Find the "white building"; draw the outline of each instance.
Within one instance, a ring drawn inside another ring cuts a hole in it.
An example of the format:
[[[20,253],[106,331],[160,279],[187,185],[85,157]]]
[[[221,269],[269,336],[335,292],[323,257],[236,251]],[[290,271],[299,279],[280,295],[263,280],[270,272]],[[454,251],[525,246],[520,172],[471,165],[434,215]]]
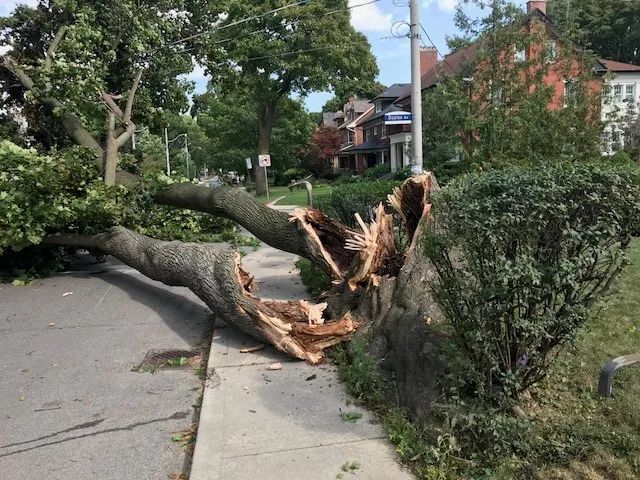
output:
[[[610,155],[624,146],[624,137],[623,133],[625,120],[631,115],[637,115],[640,102],[640,66],[607,60],[598,60],[603,67],[604,79],[601,114],[606,126],[603,135],[603,153]]]

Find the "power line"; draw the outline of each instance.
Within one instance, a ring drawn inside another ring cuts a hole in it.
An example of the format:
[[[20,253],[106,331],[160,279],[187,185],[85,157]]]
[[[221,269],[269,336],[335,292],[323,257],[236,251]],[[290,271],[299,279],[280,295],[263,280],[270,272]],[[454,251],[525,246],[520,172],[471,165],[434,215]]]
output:
[[[139,53],[139,55],[148,54],[152,55],[157,52],[169,47],[176,45],[235,26],[254,20],[256,20],[291,7],[307,4],[314,0],[302,0],[253,16],[244,18],[228,24],[224,25],[202,32],[196,33],[149,50]],[[313,16],[318,17],[326,16],[376,3],[382,0],[369,0],[369,1],[326,12],[320,15]],[[238,38],[238,35],[212,43],[215,44],[224,43]],[[261,30],[258,30],[244,35],[250,35],[268,31],[268,27]],[[134,57],[131,55],[120,59],[124,60]],[[181,54],[188,49],[178,52],[173,53]]]
[[[428,33],[425,29],[421,22],[420,27],[428,40],[435,49],[437,54],[441,56],[443,60],[444,64],[448,66],[452,73],[456,74],[457,73],[446,60],[446,56],[441,53],[436,45],[433,41]]]

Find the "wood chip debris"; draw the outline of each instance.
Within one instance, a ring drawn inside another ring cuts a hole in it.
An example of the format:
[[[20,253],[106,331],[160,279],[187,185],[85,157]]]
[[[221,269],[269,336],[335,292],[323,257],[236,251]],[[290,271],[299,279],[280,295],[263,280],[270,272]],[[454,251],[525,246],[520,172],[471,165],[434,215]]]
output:
[[[259,351],[265,348],[265,346],[264,344],[261,344],[250,347],[248,347],[240,349],[240,353],[250,353],[254,352]]]
[[[282,368],[282,364],[279,362],[270,365],[266,367],[268,371],[269,370],[281,370]]]
[[[71,295],[75,292],[70,291],[72,292],[65,292],[62,296],[62,297],[66,297]]]

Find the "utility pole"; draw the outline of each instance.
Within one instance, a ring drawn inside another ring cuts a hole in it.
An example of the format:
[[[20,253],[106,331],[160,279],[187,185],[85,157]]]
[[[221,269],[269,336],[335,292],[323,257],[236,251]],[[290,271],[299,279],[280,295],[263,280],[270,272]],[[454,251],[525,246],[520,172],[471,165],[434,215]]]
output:
[[[167,176],[170,176],[171,172],[170,167],[169,146],[168,137],[168,129],[166,128],[164,129],[165,137],[165,144],[166,164],[166,172]]]
[[[412,148],[411,171],[413,176],[422,174],[423,170],[422,122],[421,70],[420,65],[420,7],[419,0],[409,0],[410,14],[410,36],[411,58],[411,103],[412,121],[411,125],[412,133]]]

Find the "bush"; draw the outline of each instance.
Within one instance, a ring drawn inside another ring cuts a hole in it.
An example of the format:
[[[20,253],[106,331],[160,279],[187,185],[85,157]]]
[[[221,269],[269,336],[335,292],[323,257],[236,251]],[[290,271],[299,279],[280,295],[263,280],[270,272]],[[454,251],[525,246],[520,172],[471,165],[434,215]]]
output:
[[[382,177],[390,173],[391,171],[391,167],[389,163],[385,163],[383,164],[379,164],[373,167],[367,169],[363,172],[362,177],[363,179],[372,180],[380,179]]]
[[[386,203],[387,197],[400,182],[394,181],[357,181],[359,182],[341,184],[334,187],[329,192],[318,195],[314,197],[314,206],[326,214],[339,220],[345,224],[354,227],[358,225],[355,219],[355,213],[359,213],[363,220],[367,221],[372,218],[374,210],[380,202]]]
[[[155,193],[173,181],[165,176],[149,176],[135,187],[105,186],[94,164],[94,154],[86,149],[75,148],[49,155],[39,155],[35,151],[21,148],[4,140],[0,145],[0,253],[0,264],[24,271],[51,271],[53,264],[60,264],[53,258],[60,258],[60,248],[35,248],[48,233],[63,232],[95,234],[115,225],[122,225],[139,232],[161,239],[170,239],[212,241],[216,239],[215,235],[231,229],[234,222],[194,212],[155,205],[152,200]]]
[[[276,173],[275,180],[274,184],[280,186],[286,186],[290,184],[293,180],[300,180],[304,178],[311,173],[306,169],[301,167],[293,167],[295,168],[290,168],[281,173],[280,172]]]
[[[453,339],[459,355],[456,359],[468,391],[489,396],[495,400],[509,400],[545,376],[556,348],[572,340],[587,317],[587,309],[608,287],[625,263],[630,234],[640,215],[640,197],[637,174],[631,169],[594,163],[569,165],[560,163],[524,168],[515,168],[470,175],[453,181],[435,197],[435,227],[425,238],[426,251],[434,263],[438,276],[435,288],[436,297],[453,328]]]

